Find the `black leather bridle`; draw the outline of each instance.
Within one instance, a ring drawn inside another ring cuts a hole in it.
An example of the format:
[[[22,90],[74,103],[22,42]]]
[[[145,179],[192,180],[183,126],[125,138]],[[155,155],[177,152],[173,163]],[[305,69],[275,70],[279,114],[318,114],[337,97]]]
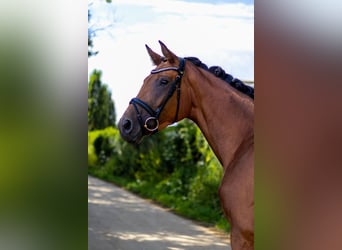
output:
[[[185,63],[185,58],[179,58],[179,64],[178,68],[176,67],[169,67],[158,69],[152,70],[150,74],[155,74],[166,71],[173,70],[179,72],[175,79],[172,83],[167,95],[159,107],[155,111],[145,102],[138,98],[133,98],[130,102],[134,107],[136,111],[138,120],[142,129],[145,129],[150,132],[157,132],[159,125],[159,121],[158,121],[160,114],[169,100],[177,89],[177,104],[175,117],[173,122],[176,122],[178,117],[180,97],[181,84],[181,80],[184,73]],[[148,112],[151,116],[144,121],[143,120],[140,111],[139,113],[138,105]],[[152,125],[148,126],[152,123]]]

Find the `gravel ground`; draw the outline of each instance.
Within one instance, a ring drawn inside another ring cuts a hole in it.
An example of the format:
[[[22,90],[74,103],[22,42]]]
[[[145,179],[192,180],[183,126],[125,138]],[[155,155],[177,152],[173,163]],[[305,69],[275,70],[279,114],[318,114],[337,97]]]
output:
[[[223,235],[215,230],[200,226],[189,220],[180,217],[154,204],[120,188],[114,185],[92,177],[88,175],[88,249],[93,250],[104,250],[108,249],[115,250],[201,250],[231,250],[229,243],[228,235]]]

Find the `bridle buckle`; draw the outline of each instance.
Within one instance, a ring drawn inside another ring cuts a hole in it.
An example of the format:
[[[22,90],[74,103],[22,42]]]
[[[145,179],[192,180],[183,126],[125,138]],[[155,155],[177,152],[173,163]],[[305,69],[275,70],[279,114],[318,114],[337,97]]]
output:
[[[154,131],[158,130],[159,126],[159,122],[157,118],[155,117],[150,117],[145,120],[144,128],[147,130],[151,132],[156,132]],[[155,126],[151,128],[150,128],[148,123],[150,122],[151,124],[150,120],[151,121],[155,123]]]

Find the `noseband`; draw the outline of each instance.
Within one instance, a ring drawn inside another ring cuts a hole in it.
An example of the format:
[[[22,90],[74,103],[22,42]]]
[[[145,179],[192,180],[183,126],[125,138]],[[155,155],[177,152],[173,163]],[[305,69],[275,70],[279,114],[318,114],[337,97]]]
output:
[[[172,83],[167,95],[159,107],[155,111],[145,102],[138,98],[133,98],[130,102],[134,107],[136,111],[138,120],[142,128],[144,128],[150,132],[157,132],[159,125],[159,121],[158,121],[160,114],[169,100],[177,89],[177,104],[175,117],[173,122],[176,122],[178,117],[180,97],[181,79],[184,73],[185,63],[185,58],[179,58],[179,67],[169,67],[158,69],[152,70],[150,74],[155,74],[166,71],[173,70],[179,72],[175,79]],[[138,105],[142,107],[146,111],[151,115],[144,122],[138,108]]]

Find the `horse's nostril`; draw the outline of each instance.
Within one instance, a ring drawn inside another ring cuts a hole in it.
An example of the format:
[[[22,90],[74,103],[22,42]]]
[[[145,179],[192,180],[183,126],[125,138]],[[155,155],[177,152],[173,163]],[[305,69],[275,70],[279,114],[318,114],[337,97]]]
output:
[[[129,133],[132,129],[132,124],[131,120],[127,119],[125,119],[123,123],[123,128],[126,133]]]

